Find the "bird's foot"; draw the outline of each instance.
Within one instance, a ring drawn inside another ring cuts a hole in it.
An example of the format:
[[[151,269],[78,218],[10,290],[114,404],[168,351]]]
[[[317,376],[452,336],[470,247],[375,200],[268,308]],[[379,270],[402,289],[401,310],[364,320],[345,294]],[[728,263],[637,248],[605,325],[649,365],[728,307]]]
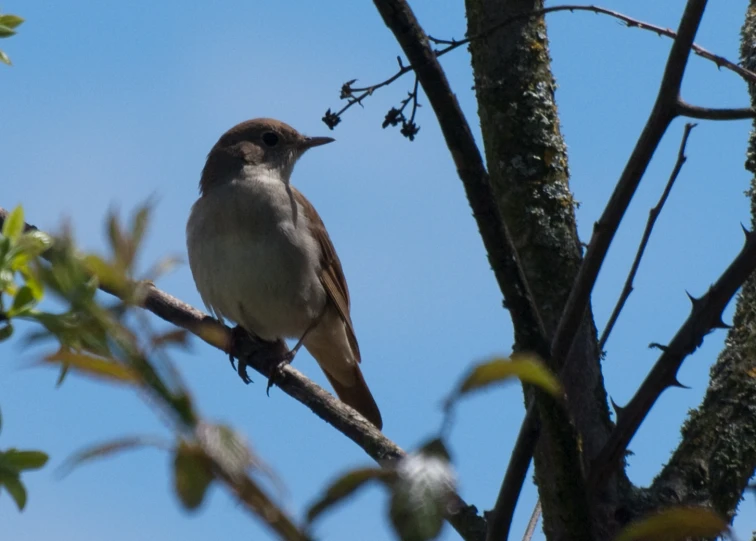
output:
[[[248,364],[243,357],[239,355],[240,346],[243,340],[249,337],[249,333],[245,329],[238,325],[231,330],[231,343],[229,349],[229,358],[231,365],[245,384],[250,384],[253,380],[248,376],[247,369]],[[238,360],[238,367],[235,363],[235,360]]]
[[[266,390],[266,394],[269,396],[270,389],[273,385],[277,385],[281,380],[283,376],[283,368],[292,362],[296,353],[296,350],[292,350],[286,352],[281,355],[277,355],[275,359],[271,359],[271,362],[269,366],[269,376]]]

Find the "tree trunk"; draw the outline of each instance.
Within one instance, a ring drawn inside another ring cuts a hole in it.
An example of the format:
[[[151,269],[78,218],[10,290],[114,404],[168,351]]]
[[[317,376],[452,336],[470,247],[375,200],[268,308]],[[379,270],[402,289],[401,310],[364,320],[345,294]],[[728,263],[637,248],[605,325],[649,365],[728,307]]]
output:
[[[550,338],[555,330],[582,259],[582,253],[576,229],[574,202],[568,183],[569,175],[565,143],[561,134],[554,96],[555,82],[551,72],[544,18],[535,18],[515,22],[481,39],[474,39],[470,44],[481,125],[489,174],[500,210],[512,234],[522,266]],[[570,371],[563,380],[573,408],[570,413],[580,434],[586,466],[601,449],[612,427],[602,375],[595,328],[589,308],[571,353]],[[558,447],[542,436],[535,455],[536,478],[543,507],[544,531],[549,539],[560,539],[566,517],[559,516],[559,483],[549,466]],[[466,0],[469,36],[477,35],[495,23],[513,15],[543,8],[543,3],[536,0]],[[615,530],[616,483],[601,495],[595,514],[594,532],[597,539],[608,539]]]

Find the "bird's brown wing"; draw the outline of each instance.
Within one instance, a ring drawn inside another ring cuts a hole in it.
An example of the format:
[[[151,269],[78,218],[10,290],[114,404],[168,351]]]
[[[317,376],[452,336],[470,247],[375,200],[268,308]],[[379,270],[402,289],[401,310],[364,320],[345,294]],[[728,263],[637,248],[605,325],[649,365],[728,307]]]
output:
[[[302,208],[311,228],[313,235],[317,240],[321,249],[321,259],[322,269],[320,278],[330,300],[336,308],[345,324],[348,339],[354,355],[357,362],[361,362],[361,358],[359,348],[350,315],[350,300],[348,288],[340,261],[322,220],[313,206],[299,191],[292,187],[291,189],[294,199]]]

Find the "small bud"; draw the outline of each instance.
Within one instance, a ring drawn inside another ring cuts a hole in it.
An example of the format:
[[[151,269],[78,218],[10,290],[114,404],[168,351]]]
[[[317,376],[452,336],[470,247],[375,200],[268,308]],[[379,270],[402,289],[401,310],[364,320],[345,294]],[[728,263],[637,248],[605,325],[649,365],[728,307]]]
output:
[[[356,79],[351,79],[353,80],[348,81],[342,85],[340,93],[340,99],[345,99],[350,98],[354,95],[351,86],[352,84],[356,82]]]
[[[322,120],[329,128],[329,129],[333,130],[335,126],[339,124],[341,120],[340,116],[337,114],[332,112],[330,107],[326,112]]]
[[[419,131],[419,127],[413,122],[403,122],[401,133],[404,137],[408,138],[410,141],[414,141],[415,136]]]
[[[389,126],[396,126],[400,123],[403,123],[405,120],[404,116],[401,110],[396,108],[392,107],[386,115],[383,122],[382,126],[384,129]]]

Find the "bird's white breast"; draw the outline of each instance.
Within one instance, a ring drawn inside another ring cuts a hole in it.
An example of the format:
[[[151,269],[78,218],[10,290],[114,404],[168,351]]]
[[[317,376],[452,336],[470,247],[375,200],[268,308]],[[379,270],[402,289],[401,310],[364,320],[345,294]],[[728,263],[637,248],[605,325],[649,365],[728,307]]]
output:
[[[204,302],[217,317],[229,319],[267,340],[285,337],[299,338],[323,309],[326,295],[319,278],[320,262],[320,246],[310,233],[307,218],[281,179],[273,173],[264,174],[247,169],[233,181],[210,188],[193,206],[187,226],[187,244],[190,266],[195,282]]]

